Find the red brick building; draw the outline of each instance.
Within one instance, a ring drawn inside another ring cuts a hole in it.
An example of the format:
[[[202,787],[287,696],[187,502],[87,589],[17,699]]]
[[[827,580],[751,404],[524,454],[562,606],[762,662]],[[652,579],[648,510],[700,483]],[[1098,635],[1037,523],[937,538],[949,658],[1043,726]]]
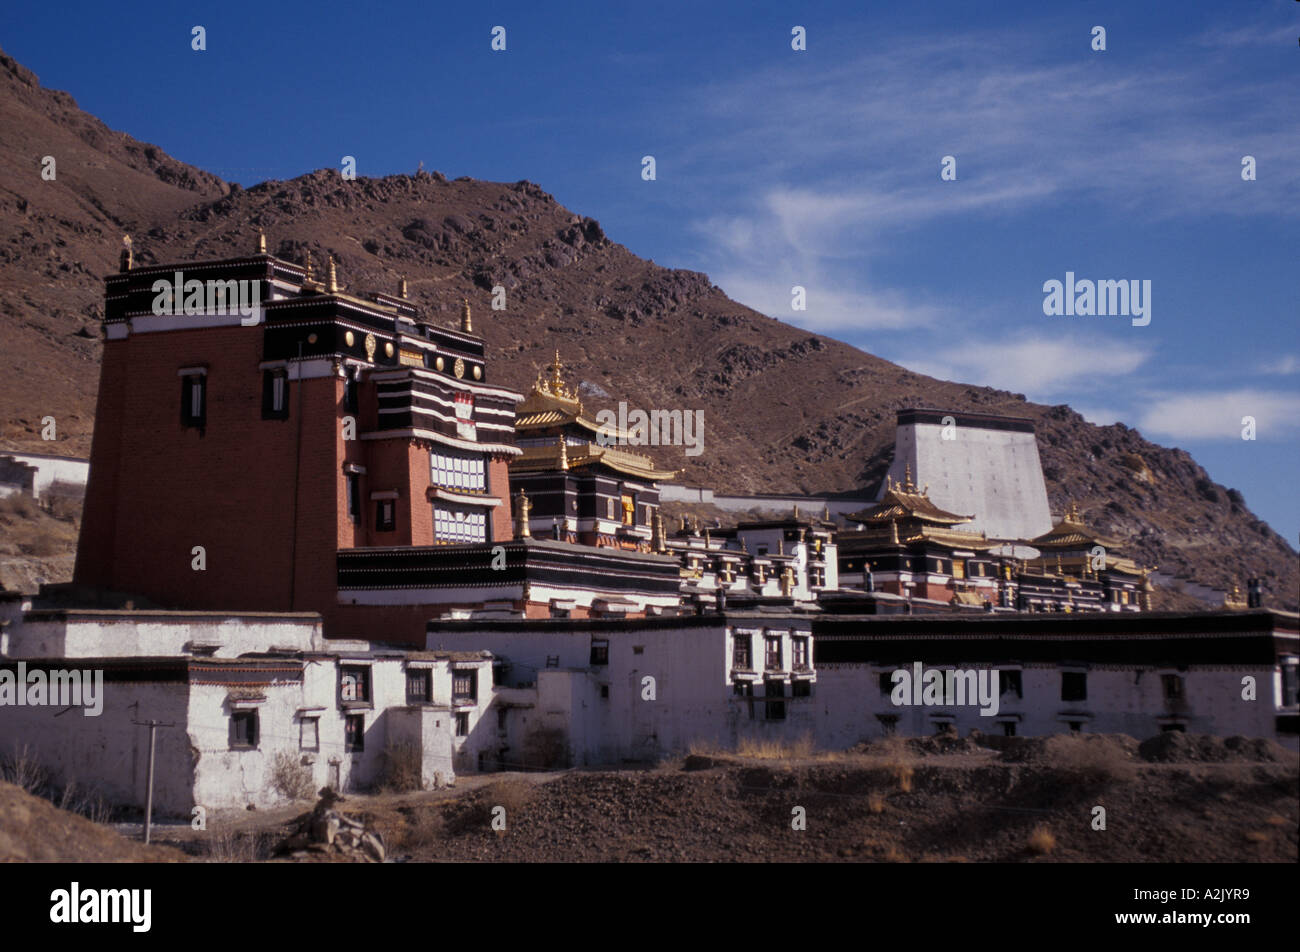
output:
[[[337,627],[336,552],[361,547],[488,543],[512,538],[506,461],[520,451],[514,446],[514,407],[522,395],[488,383],[483,340],[472,333],[467,303],[459,331],[423,322],[404,294],[358,297],[339,290],[331,261],[325,283],[314,280],[310,268],[260,253],[243,258],[135,268],[127,250],[120,273],[106,277],[103,361],[85,511],[74,579],[76,585],[139,595],[169,607],[319,611]],[[259,302],[253,309],[221,305],[225,301]]]

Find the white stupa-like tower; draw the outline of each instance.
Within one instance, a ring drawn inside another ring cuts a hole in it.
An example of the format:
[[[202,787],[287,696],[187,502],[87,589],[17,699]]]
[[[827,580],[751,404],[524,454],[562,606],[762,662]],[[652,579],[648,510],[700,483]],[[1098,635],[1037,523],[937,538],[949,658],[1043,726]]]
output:
[[[941,410],[912,408],[898,411],[894,457],[889,473],[896,482],[905,479],[908,469],[916,485],[928,484],[930,499],[942,509],[959,514],[973,514],[974,520],[960,528],[984,532],[989,538],[1008,541],[1033,539],[1053,528],[1033,423],[1030,419]],[[877,497],[883,496],[884,482]]]

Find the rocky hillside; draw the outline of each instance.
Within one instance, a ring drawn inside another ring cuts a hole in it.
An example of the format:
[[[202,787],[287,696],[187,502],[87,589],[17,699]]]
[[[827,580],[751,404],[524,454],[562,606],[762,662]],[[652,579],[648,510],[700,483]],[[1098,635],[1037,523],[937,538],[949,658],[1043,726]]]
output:
[[[469,296],[490,349],[490,380],[525,389],[558,347],[594,409],[625,398],[631,406],[703,410],[704,454],[688,458],[678,450],[657,455],[685,481],[735,491],[874,489],[888,465],[897,408],[919,405],[1029,416],[1036,421],[1052,507],[1077,499],[1088,521],[1130,543],[1130,554],[1171,574],[1182,571],[1221,589],[1252,574],[1265,577],[1270,603],[1295,607],[1300,584],[1294,550],[1248,509],[1240,493],[1214,483],[1185,451],[1157,446],[1123,425],[1096,428],[1068,407],[1030,404],[1021,395],[927,378],[840,342],[773,320],[731,300],[703,274],[659,267],[611,240],[596,221],[565,209],[536,184],[449,180],[436,172],[347,182],[331,170],[242,190],[109,129],[77,108],[68,94],[42,89],[30,72],[0,53],[0,270],[7,293],[0,300],[7,344],[0,358],[0,447],[87,454],[93,418],[103,274],[115,269],[123,232],[132,234],[138,263],[163,262],[250,252],[264,229],[270,251],[290,259],[336,257],[341,281],[351,290],[395,289],[399,276],[408,277],[412,297],[431,319],[454,322],[461,296]],[[54,414],[61,439],[54,445],[39,440],[40,419]],[[489,310],[493,285],[507,288],[507,310]],[[41,179],[42,156],[57,160],[57,180]]]

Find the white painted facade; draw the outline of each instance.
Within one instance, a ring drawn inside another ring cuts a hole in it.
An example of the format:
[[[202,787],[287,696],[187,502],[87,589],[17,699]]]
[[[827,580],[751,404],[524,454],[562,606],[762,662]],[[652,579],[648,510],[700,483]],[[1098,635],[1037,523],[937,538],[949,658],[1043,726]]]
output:
[[[945,427],[931,422],[899,423],[896,433],[894,456],[888,475],[896,482],[904,481],[908,469],[916,485],[929,487],[929,497],[939,508],[962,515],[974,515],[973,521],[960,525],[961,530],[984,532],[989,538],[1009,540],[1032,539],[1051,530],[1052,522],[1036,439],[1034,433],[966,425],[952,427],[952,439],[943,439]],[[877,500],[883,497],[885,486],[883,482]]]
[[[32,492],[34,498],[38,500],[49,491],[55,483],[60,484],[60,488],[78,494],[84,494],[89,468],[89,461],[81,458],[38,454],[4,452],[0,456],[35,468]],[[0,495],[5,495],[17,488],[0,484]]]

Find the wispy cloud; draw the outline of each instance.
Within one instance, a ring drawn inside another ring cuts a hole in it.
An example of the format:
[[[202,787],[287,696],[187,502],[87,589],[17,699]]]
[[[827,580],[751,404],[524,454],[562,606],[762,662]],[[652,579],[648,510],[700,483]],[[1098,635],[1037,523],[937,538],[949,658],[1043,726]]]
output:
[[[1184,440],[1242,440],[1243,417],[1252,417],[1255,421],[1256,439],[1263,441],[1292,440],[1300,430],[1300,393],[1245,388],[1228,391],[1170,394],[1156,397],[1144,402],[1139,411],[1138,426],[1145,434]]]
[[[1071,391],[1097,392],[1099,388],[1111,393],[1122,386],[1127,393],[1129,385],[1118,381],[1140,368],[1150,357],[1150,350],[1118,342],[1085,340],[1068,335],[1050,337],[1027,335],[1015,340],[991,341],[968,340],[945,347],[932,354],[894,359],[914,371],[947,380],[973,383],[1025,393],[1032,399],[1051,400]]]
[[[1262,373],[1272,375],[1288,375],[1300,372],[1300,359],[1295,355],[1285,355],[1268,362],[1260,368]]]

